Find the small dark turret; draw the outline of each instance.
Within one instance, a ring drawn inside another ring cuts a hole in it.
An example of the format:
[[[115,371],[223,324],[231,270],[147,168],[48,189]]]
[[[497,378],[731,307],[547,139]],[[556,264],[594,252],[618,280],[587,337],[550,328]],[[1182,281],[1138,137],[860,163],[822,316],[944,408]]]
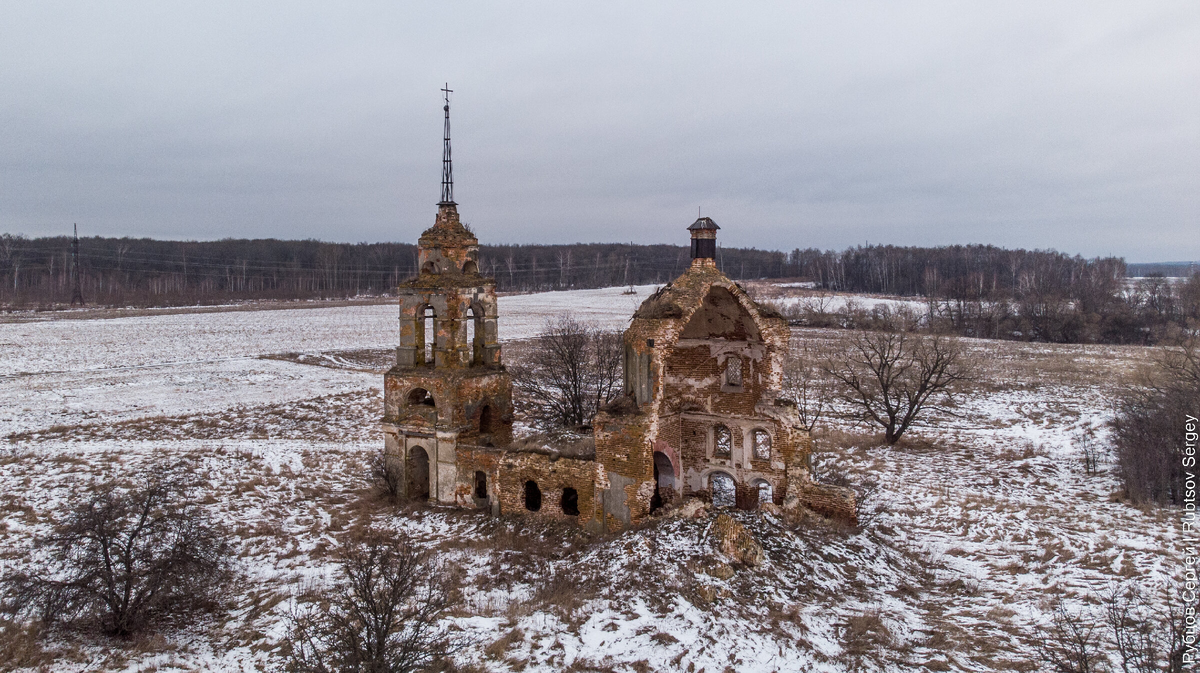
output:
[[[709,217],[699,217],[688,229],[691,233],[691,255],[694,265],[715,265],[716,249],[716,232],[720,227]]]

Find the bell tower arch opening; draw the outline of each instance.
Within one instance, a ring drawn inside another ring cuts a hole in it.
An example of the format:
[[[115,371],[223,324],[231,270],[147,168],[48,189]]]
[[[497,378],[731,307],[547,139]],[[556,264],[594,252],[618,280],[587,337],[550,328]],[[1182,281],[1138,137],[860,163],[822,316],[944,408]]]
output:
[[[433,307],[426,304],[420,311],[420,323],[418,327],[417,352],[418,364],[432,367],[435,363],[436,327],[436,313]]]
[[[465,317],[466,327],[466,342],[469,346],[470,350],[469,364],[473,366],[482,364],[483,360],[483,346],[482,311],[476,309],[475,305],[471,305],[467,309]]]

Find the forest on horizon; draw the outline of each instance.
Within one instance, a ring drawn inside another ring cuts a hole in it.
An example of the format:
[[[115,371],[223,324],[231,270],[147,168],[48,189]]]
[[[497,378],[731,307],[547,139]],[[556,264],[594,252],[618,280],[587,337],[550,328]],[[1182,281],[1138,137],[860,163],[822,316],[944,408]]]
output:
[[[261,299],[280,300],[390,295],[401,281],[417,273],[417,246],[409,243],[331,243],[312,240],[246,239],[191,241],[96,237],[80,238],[77,271],[73,264],[71,236],[29,238],[0,234],[0,305],[8,310],[57,308],[70,303],[76,281],[86,304],[115,307],[179,306]],[[840,251],[796,248],[788,252],[746,248],[718,247],[718,268],[735,280],[802,278],[826,290],[897,295],[991,306],[1028,305],[1034,314],[1073,314],[1071,321],[1093,326],[1087,331],[1061,331],[1061,337],[1037,336],[1035,340],[1141,342],[1151,322],[1159,334],[1165,325],[1187,326],[1192,311],[1187,288],[1198,284],[1157,281],[1130,289],[1131,266],[1118,257],[1085,258],[1051,250],[1006,249],[989,245],[914,246],[862,245]],[[691,262],[686,246],[619,243],[579,243],[563,245],[480,245],[480,271],[495,280],[499,291],[527,292],[666,283],[681,274]],[[1131,270],[1145,274],[1193,271],[1185,265],[1138,265]]]

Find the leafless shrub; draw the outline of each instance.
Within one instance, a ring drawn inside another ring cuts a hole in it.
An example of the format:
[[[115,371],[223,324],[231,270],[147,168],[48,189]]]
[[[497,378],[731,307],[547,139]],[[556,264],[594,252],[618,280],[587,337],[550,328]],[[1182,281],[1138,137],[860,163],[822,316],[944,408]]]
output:
[[[1174,598],[1168,605],[1165,617],[1167,665],[1165,669],[1171,673],[1182,673],[1186,670],[1193,670],[1195,663],[1194,659],[1185,663],[1185,653],[1195,646],[1195,625],[1197,617],[1200,613],[1200,593],[1193,591],[1185,591],[1183,586],[1176,586],[1173,593]]]
[[[895,444],[925,409],[945,409],[953,400],[953,396],[971,376],[972,365],[957,340],[940,336],[926,337],[904,332],[858,332],[842,352],[832,355],[823,367],[826,374],[839,383],[837,397],[853,410],[853,418],[883,427],[886,444]],[[944,404],[934,403],[940,396]]]
[[[860,614],[849,617],[843,626],[842,641],[845,652],[856,660],[878,653],[883,649],[893,644],[894,639],[892,634],[878,609],[872,609]]]
[[[1150,673],[1161,670],[1159,663],[1167,648],[1167,630],[1160,622],[1142,591],[1135,585],[1113,586],[1104,598],[1104,617],[1112,636],[1114,648],[1121,661],[1123,673]]]
[[[372,528],[344,545],[338,554],[342,580],[330,589],[316,592],[316,602],[292,614],[281,652],[285,670],[294,673],[331,673],[335,671],[368,671],[372,673],[408,673],[445,661],[450,655],[468,644],[466,640],[450,633],[437,623],[452,607],[453,577],[433,553],[423,551],[402,535]]]
[[[1151,371],[1140,385],[1129,390],[1117,404],[1117,413],[1112,423],[1117,464],[1127,497],[1134,501],[1176,505],[1182,504],[1184,495],[1184,425],[1189,416],[1196,416],[1200,407],[1200,340],[1193,338],[1184,342],[1181,347],[1164,349]]]
[[[128,487],[106,483],[69,512],[50,538],[38,543],[49,550],[47,566],[4,579],[11,598],[24,614],[33,614],[46,621],[84,619],[97,622],[104,633],[126,638],[146,628],[163,616],[188,614],[208,604],[229,573],[229,545],[227,533],[195,504],[191,465],[155,465]]]
[[[1057,673],[1099,673],[1105,670],[1106,658],[1103,651],[1103,634],[1092,614],[1082,611],[1075,612],[1068,610],[1060,600],[1056,605],[1051,623],[1043,629],[1034,642],[1039,659]]]
[[[577,428],[588,425],[598,409],[621,393],[622,363],[622,342],[620,333],[608,332],[568,317],[561,317],[547,323],[541,334],[533,340],[524,361],[510,368],[517,390],[517,401],[523,413],[544,429]]]
[[[381,449],[368,459],[368,474],[373,487],[378,496],[392,502],[398,501],[402,495],[404,476],[402,459],[394,454],[390,453],[385,449]]]
[[[853,487],[855,492],[855,500],[857,511],[857,523],[860,528],[868,528],[879,516],[888,512],[886,504],[881,496],[881,486],[877,481],[869,479]]]

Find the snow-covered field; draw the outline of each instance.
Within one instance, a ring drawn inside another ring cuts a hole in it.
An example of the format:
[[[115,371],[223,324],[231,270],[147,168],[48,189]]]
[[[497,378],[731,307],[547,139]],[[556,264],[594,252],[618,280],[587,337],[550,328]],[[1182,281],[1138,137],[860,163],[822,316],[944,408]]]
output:
[[[184,313],[91,320],[63,319],[0,323],[0,436],[89,421],[115,422],[148,416],[173,415],[250,405],[286,402],[381,384],[375,373],[317,367],[265,357],[287,353],[318,353],[395,347],[398,330],[398,310],[393,303],[336,307]],[[501,341],[529,338],[538,332],[548,319],[570,310],[575,317],[609,329],[624,329],[636,305],[656,288],[643,285],[634,296],[621,294],[624,287],[501,297],[499,326]]]
[[[767,550],[763,568],[714,573],[707,519],[666,519],[617,536],[589,540],[571,528],[437,508],[388,508],[366,498],[362,459],[378,448],[379,387],[396,329],[394,305],[379,305],[0,323],[0,436],[9,437],[0,469],[0,563],[4,572],[26,564],[29,547],[92,479],[120,476],[165,456],[193,458],[212,492],[205,507],[238,533],[238,576],[229,613],[133,646],[73,634],[53,636],[45,645],[58,655],[53,671],[258,670],[274,666],[273,652],[299,585],[335,575],[331,554],[339,536],[366,520],[403,530],[443,554],[464,573],[464,603],[451,620],[479,643],[459,657],[460,671],[665,671],[1032,670],[1032,644],[1059,595],[1076,605],[1121,581],[1165,584],[1179,566],[1178,534],[1169,513],[1143,511],[1112,500],[1117,484],[1107,463],[1098,475],[1084,475],[1079,440],[1088,430],[1103,445],[1112,394],[1148,356],[1146,349],[970,341],[987,366],[986,380],[949,416],[927,419],[908,445],[885,449],[854,427],[831,423],[819,443],[818,469],[880,484],[866,508],[870,523],[857,531],[815,525],[793,529],[768,515],[737,514]],[[614,289],[502,297],[500,335],[506,341],[533,336],[548,318],[565,312],[618,329],[653,288],[644,287],[633,297]],[[798,329],[796,339],[819,342],[839,339],[837,332]]]

